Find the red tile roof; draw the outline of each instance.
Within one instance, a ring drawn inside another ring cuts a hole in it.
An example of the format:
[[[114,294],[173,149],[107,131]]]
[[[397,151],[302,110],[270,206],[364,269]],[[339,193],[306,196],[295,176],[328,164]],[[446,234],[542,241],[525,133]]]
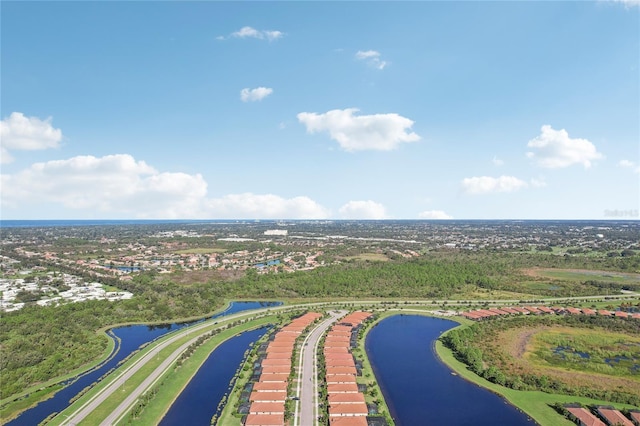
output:
[[[253,391],[263,392],[282,391],[287,391],[287,382],[256,382],[253,386]]]
[[[367,422],[366,417],[360,416],[353,416],[349,417],[334,417],[330,418],[330,426],[367,426]]]
[[[586,426],[607,426],[603,422],[590,412],[583,408],[567,407],[567,411],[568,411],[582,422]]]
[[[351,404],[340,404],[334,405],[329,407],[329,417],[338,416],[352,416],[356,415],[365,416],[368,414],[368,409],[365,403],[355,403]]]
[[[634,426],[632,422],[624,416],[621,412],[616,409],[609,408],[603,407],[598,407],[597,410],[599,415],[605,419],[608,424],[619,426]]]
[[[277,414],[284,413],[285,409],[285,404],[277,402],[255,402],[250,405],[249,413],[256,414]]]
[[[335,404],[352,403],[365,403],[365,398],[363,393],[353,393],[334,393],[328,395],[328,402],[330,406]]]
[[[252,391],[250,397],[249,401],[254,402],[284,402],[287,397],[287,391],[275,392],[260,392]]]
[[[246,419],[245,426],[284,426],[284,414],[249,414]]]
[[[356,383],[349,383],[345,384],[331,384],[327,385],[327,394],[341,393],[354,392],[358,392],[358,388]]]

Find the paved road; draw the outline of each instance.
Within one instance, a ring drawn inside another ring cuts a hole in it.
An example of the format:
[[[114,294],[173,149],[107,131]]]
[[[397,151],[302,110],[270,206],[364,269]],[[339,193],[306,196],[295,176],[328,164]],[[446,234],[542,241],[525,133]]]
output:
[[[319,340],[328,328],[340,318],[346,315],[347,311],[332,311],[329,318],[325,320],[318,325],[307,335],[302,348],[300,358],[301,365],[297,392],[299,400],[299,406],[297,403],[294,424],[298,425],[298,407],[300,407],[300,426],[315,426],[317,423],[318,385],[317,380],[317,351]]]
[[[123,384],[157,355],[162,349],[176,341],[190,334],[195,336],[177,349],[170,355],[146,378],[142,384],[129,394],[124,402],[101,423],[101,425],[110,425],[127,411],[139,396],[156,380],[160,377],[190,344],[208,330],[202,330],[213,325],[215,320],[211,320],[181,330],[165,341],[159,344],[152,350],[126,369],[110,384],[97,393],[88,401],[64,420],[60,425],[76,425],[92,413],[95,409],[114,393],[123,389]],[[232,320],[263,313],[277,308],[273,307],[235,314],[216,319],[215,322]]]

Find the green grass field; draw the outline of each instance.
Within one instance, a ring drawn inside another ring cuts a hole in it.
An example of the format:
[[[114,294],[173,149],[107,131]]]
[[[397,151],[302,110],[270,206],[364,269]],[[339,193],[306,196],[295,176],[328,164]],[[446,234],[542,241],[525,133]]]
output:
[[[549,269],[540,268],[532,270],[533,273],[539,276],[560,280],[582,282],[592,280],[599,281],[614,282],[622,284],[640,284],[640,274],[605,271],[575,270]]]

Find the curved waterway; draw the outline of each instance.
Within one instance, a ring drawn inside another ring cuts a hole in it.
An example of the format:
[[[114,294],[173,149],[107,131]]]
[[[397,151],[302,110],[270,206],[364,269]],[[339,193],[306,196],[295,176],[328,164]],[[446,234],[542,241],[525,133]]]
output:
[[[461,425],[485,426],[502,425],[518,426],[535,424],[531,419],[499,396],[453,374],[451,370],[439,360],[435,352],[434,343],[441,333],[458,325],[453,321],[437,318],[415,315],[397,315],[382,320],[368,334],[365,347],[374,372],[396,426]]]
[[[208,425],[225,393],[229,390],[229,384],[244,357],[245,351],[250,348],[253,343],[265,334],[267,326],[259,329],[248,331],[225,341],[212,352],[173,404],[160,422],[160,426],[169,426],[182,424],[197,425]]]
[[[114,368],[124,359],[141,346],[157,339],[168,333],[205,320],[205,319],[192,322],[157,325],[134,325],[115,328],[107,332],[112,337],[116,337],[116,347],[107,360],[96,368],[80,375],[68,381],[65,387],[59,391],[52,397],[21,413],[18,417],[6,424],[11,426],[26,425],[37,425],[52,414],[66,409],[70,404],[70,400],[85,388],[97,381],[104,375]],[[243,311],[281,305],[281,302],[232,302],[226,310],[206,319],[215,318],[236,313]]]

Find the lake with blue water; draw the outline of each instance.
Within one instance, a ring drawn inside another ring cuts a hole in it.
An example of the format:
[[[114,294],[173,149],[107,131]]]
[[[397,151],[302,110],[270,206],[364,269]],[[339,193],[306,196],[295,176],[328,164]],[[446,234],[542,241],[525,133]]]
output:
[[[245,351],[251,348],[252,344],[265,334],[268,328],[265,327],[243,333],[224,342],[213,351],[172,405],[160,423],[165,426],[180,425],[186,424],[191,425],[208,425],[224,395],[229,391],[229,384],[239,366],[244,358]]]
[[[18,417],[6,424],[11,426],[26,425],[37,425],[53,413],[62,411],[70,405],[69,400],[73,398],[86,387],[94,383],[113,368],[117,367],[117,364],[143,345],[161,337],[168,333],[202,321],[205,319],[193,322],[152,325],[137,325],[125,326],[112,329],[109,333],[117,337],[120,341],[108,360],[95,369],[85,374],[70,380],[67,385],[52,397],[21,413]],[[243,311],[281,305],[281,302],[232,302],[226,310],[208,318],[215,318]]]
[[[456,375],[444,364],[439,360],[435,352],[434,343],[441,333],[459,324],[450,320],[416,315],[397,315],[382,320],[369,332],[365,346],[375,374],[396,426],[461,425],[485,426],[504,425],[515,426],[536,424],[531,419],[499,396]]]

